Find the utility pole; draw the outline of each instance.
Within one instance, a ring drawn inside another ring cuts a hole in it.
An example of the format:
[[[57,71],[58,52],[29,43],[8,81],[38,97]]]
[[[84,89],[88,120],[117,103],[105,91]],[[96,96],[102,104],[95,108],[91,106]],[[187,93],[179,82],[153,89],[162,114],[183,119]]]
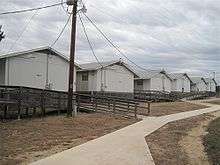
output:
[[[67,117],[70,117],[72,115],[73,105],[73,95],[74,77],[74,68],[75,52],[76,30],[76,26],[77,8],[77,0],[67,0],[67,5],[71,6],[73,7],[72,12],[72,27],[71,36],[70,53],[69,71],[69,76],[68,93],[68,102],[67,113]]]
[[[0,41],[1,43],[2,39],[6,38],[5,37],[4,33],[5,32],[1,31],[2,27],[2,25],[0,25]]]
[[[216,72],[214,70],[213,75],[213,79],[216,79]]]

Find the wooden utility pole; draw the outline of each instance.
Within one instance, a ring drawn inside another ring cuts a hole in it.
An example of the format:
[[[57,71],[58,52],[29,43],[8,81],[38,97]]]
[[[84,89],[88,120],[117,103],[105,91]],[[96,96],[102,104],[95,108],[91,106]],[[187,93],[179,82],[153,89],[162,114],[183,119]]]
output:
[[[2,40],[3,39],[5,38],[4,32],[2,30],[1,32],[2,25],[0,25],[0,43]]]
[[[70,53],[69,71],[69,76],[68,93],[68,100],[67,115],[69,118],[72,114],[73,106],[73,96],[74,78],[74,68],[75,52],[76,30],[76,26],[77,8],[77,0],[68,0],[67,3],[67,5],[69,5],[73,6],[72,13],[72,27],[71,36]]]

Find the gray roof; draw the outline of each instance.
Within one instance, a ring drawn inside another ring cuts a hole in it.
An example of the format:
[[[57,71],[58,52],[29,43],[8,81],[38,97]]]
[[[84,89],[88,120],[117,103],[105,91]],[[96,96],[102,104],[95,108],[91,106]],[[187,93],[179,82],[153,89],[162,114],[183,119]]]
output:
[[[107,61],[98,63],[98,62],[89,63],[81,64],[79,65],[80,69],[80,70],[77,71],[88,71],[99,70],[99,69],[107,67],[113,65],[118,64],[122,65],[131,72],[135,75],[136,75],[136,74],[132,68],[127,64],[119,60],[115,61],[117,60],[113,61]]]
[[[161,70],[152,70],[148,69],[147,71],[147,69],[144,71],[136,70],[136,73],[138,76],[139,77],[135,79],[150,79],[160,74],[164,74],[165,76],[171,80],[173,79],[165,72],[167,71]]]
[[[185,73],[169,73],[168,75],[173,79],[180,79],[186,75]]]
[[[209,78],[204,78],[205,82],[207,83],[211,83],[214,82],[217,86],[217,81],[216,83],[215,79]]]
[[[174,80],[180,79],[185,76],[186,77],[192,82],[192,81],[189,76],[185,73],[170,73],[168,74],[169,76],[170,77]]]
[[[99,62],[101,63],[96,62],[81,64],[79,65],[82,70],[97,70],[102,68],[103,67],[107,67],[116,63],[120,61],[108,61],[106,62]]]
[[[68,62],[69,62],[69,58],[64,55],[63,54],[48,46],[44,47],[42,47],[34,49],[32,49],[24,51],[16,52],[3,55],[0,55],[0,59],[11,58],[9,57],[14,57],[30,53],[35,52],[39,52],[46,51],[50,52],[50,53],[58,56],[64,60]],[[75,65],[79,67],[78,64],[75,63]]]
[[[199,77],[191,77],[189,78],[193,81],[192,82],[196,84],[197,83],[203,82],[206,83],[204,79],[205,78]]]
[[[161,74],[161,70],[147,70],[145,71],[136,71],[137,75],[138,75],[139,79],[148,79],[152,78],[157,75],[160,74]]]

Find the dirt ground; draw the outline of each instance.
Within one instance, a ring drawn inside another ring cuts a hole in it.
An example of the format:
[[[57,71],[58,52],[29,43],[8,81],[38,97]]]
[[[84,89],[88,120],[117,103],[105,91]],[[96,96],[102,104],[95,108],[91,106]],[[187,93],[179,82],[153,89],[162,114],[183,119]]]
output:
[[[208,103],[220,105],[220,100],[215,100],[207,102]]]
[[[206,150],[209,159],[212,163],[214,165],[219,165],[220,163],[220,111],[219,114],[216,119],[209,123],[209,124],[206,130],[207,132],[203,139],[203,143],[205,147],[205,152]]]
[[[151,109],[150,116],[160,116],[172,114],[177,113],[188,111],[196,110],[198,109],[207,108],[207,106],[194,104],[186,102],[165,102],[161,103],[151,103]],[[138,113],[145,115],[147,110],[138,110]]]
[[[28,119],[12,121],[4,123],[0,123],[1,146],[0,147],[0,164],[11,164],[9,165],[18,164],[26,164],[33,161],[46,157],[53,154],[73,147],[104,135],[122,128],[138,121],[134,119],[129,119],[121,117],[116,117],[116,116],[97,113],[87,114],[79,114],[76,118],[67,118],[64,116],[53,116],[42,118]]]
[[[203,142],[202,138],[206,133],[206,126],[213,120],[218,116],[220,116],[220,112],[215,113],[198,116],[170,123],[166,125],[150,135],[145,138],[148,144],[150,149],[156,165],[177,165],[175,164],[182,165],[194,165],[201,164],[206,165],[210,164],[204,150]]]

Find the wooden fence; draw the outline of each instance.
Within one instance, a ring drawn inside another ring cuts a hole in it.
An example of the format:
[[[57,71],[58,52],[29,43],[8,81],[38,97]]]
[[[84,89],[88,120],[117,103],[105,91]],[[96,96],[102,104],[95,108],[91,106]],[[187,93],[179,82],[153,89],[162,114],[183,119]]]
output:
[[[194,100],[195,99],[204,99],[209,97],[213,97],[217,94],[214,92],[207,91],[189,92],[173,92],[159,91],[145,90],[140,91],[138,90],[134,92],[134,98],[138,99],[149,100],[157,102],[158,101],[176,101],[182,99]]]
[[[2,111],[0,111],[0,115],[5,118],[13,116],[13,115],[18,117],[16,118],[20,118],[24,116],[31,116],[40,115],[45,116],[45,114],[52,111],[56,111],[59,115],[62,111],[66,111],[67,107],[67,99],[68,95],[67,92],[62,92],[49,90],[45,90],[33,88],[16,86],[0,86],[0,104]],[[84,110],[100,112],[106,112],[110,113],[119,114],[128,117],[137,117],[138,111],[140,109],[146,110],[146,115],[150,114],[150,102],[149,102],[127,98],[120,97],[106,96],[100,96],[92,94],[82,94],[74,93],[73,102],[74,107],[77,107],[77,110]],[[140,106],[142,102],[146,102],[145,106]]]

